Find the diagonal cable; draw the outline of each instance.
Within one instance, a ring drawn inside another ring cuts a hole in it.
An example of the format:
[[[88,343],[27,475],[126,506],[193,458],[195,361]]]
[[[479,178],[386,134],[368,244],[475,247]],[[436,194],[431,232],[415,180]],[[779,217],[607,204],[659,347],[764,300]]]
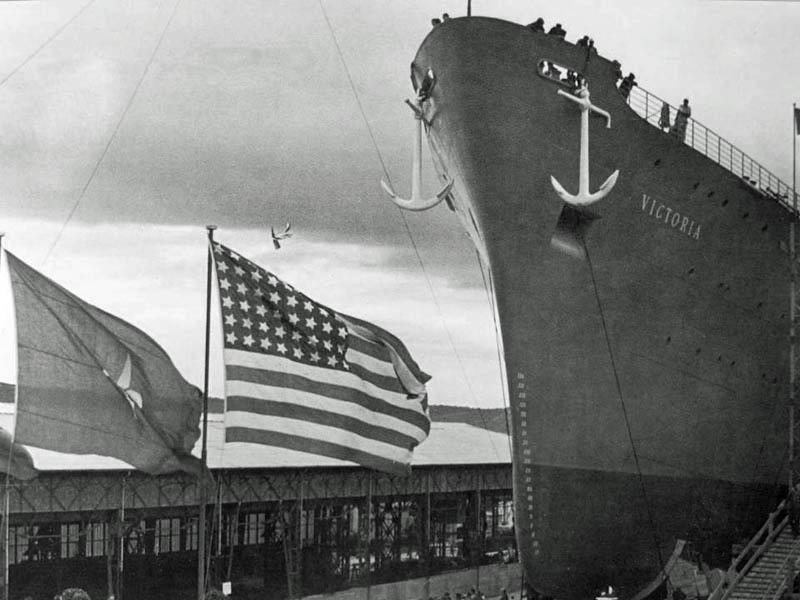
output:
[[[408,222],[403,210],[398,207],[406,232],[428,286],[438,314],[462,373],[464,381],[469,392],[474,401],[485,429],[489,430],[483,411],[478,405],[477,399],[461,357],[456,347],[451,333],[443,317],[443,312],[433,288],[430,276],[426,269],[417,244],[413,236]],[[322,0],[317,0],[326,22],[359,110],[366,127],[387,182],[391,185],[391,179],[385,162],[361,101],[342,50],[337,38],[332,24],[324,7]],[[500,454],[494,444],[494,440],[490,437],[490,441],[498,459]]]
[[[70,222],[98,171],[114,140],[142,84],[146,77],[176,13],[181,0],[176,0],[169,18],[166,23],[146,65],[144,70],[133,91],[106,145],[100,155],[89,177],[83,187],[78,197],[75,201],[54,240],[47,251],[41,263],[42,266],[48,261],[55,247],[60,240],[66,227]]]
[[[58,29],[49,37],[31,54],[27,58],[4,77],[0,82],[0,86],[4,85],[8,80],[24,67],[42,50],[56,38],[70,25],[82,15],[91,4],[93,4],[94,0],[89,0],[82,8]]]

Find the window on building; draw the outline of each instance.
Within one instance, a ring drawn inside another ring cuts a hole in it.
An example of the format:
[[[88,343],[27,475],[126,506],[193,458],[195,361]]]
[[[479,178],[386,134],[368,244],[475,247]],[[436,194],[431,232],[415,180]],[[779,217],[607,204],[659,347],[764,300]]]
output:
[[[184,548],[187,550],[197,550],[198,542],[198,520],[196,519],[186,520],[185,527],[185,543]]]
[[[72,558],[80,556],[80,523],[67,523],[61,524],[60,529],[61,535],[60,537],[61,547],[60,558]]]
[[[85,554],[88,557],[104,556],[106,554],[107,532],[107,523],[93,523],[89,522],[86,527]]]
[[[126,552],[129,554],[146,554],[146,547],[145,543],[146,539],[146,522],[142,520],[135,525],[131,527],[127,535],[126,542]]]
[[[156,554],[171,552],[176,552],[181,550],[181,531],[179,518],[156,519],[155,538],[155,546],[154,550]]]
[[[266,528],[266,514],[262,512],[257,513],[250,513],[245,516],[244,541],[244,545],[257,545],[263,542]]]
[[[301,544],[303,547],[312,545],[314,540],[314,509],[310,510],[303,510],[301,513],[300,533],[301,531]]]
[[[38,549],[37,538],[38,526],[26,527],[28,526],[9,526],[9,564],[14,564],[31,561],[37,561],[41,560]]]

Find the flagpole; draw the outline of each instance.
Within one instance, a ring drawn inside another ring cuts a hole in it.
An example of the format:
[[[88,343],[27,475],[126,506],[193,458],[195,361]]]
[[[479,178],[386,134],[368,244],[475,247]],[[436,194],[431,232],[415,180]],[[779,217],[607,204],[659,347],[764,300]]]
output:
[[[204,600],[205,595],[206,513],[206,494],[205,485],[207,462],[208,395],[209,379],[210,329],[212,266],[212,257],[215,225],[206,225],[208,240],[206,302],[205,345],[205,355],[203,399],[203,419],[202,428],[201,459],[203,467],[199,481],[199,508],[197,582],[198,600]]]
[[[793,151],[792,188],[792,207],[793,213],[790,222],[790,246],[789,250],[790,262],[790,336],[789,405],[789,470],[788,477],[789,489],[791,490],[795,483],[795,471],[798,469],[795,444],[796,432],[796,362],[797,358],[796,321],[797,317],[796,312],[797,263],[796,246],[797,199],[796,190],[796,144],[798,124],[796,110],[796,103],[793,103],[792,120]]]
[[[9,546],[10,530],[8,521],[10,512],[9,491],[9,482],[11,466],[11,461],[13,460],[14,438],[16,428],[15,423],[10,432],[11,442],[8,456],[3,498],[4,498],[2,515],[3,557],[3,583],[2,600],[9,600]],[[2,246],[5,233],[0,231],[0,265],[2,262]],[[16,398],[18,387],[19,386],[15,385],[15,420],[16,418]]]

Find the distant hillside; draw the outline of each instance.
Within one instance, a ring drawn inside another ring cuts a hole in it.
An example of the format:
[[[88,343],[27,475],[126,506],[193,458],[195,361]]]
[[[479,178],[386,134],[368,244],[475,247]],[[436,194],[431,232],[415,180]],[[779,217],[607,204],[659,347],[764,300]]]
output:
[[[447,422],[464,423],[496,432],[504,434],[508,433],[506,422],[505,412],[503,408],[481,409],[467,407],[440,405],[430,405],[430,412],[431,420],[435,422]]]

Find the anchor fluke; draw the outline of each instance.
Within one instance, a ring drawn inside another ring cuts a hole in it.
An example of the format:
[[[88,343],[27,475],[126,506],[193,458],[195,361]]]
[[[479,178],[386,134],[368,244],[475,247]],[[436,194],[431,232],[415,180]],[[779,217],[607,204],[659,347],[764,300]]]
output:
[[[406,101],[412,109],[414,113],[415,124],[412,166],[412,184],[411,199],[403,199],[397,195],[391,185],[384,180],[381,180],[381,185],[396,205],[404,210],[415,211],[423,211],[434,207],[448,196],[453,185],[453,180],[445,176],[445,184],[434,196],[423,198],[421,193],[422,147],[422,121],[423,117],[421,107],[422,98],[418,97],[414,103]]]
[[[600,187],[596,192],[592,193],[580,192],[575,195],[568,193],[560,183],[554,176],[550,175],[551,184],[556,192],[563,201],[567,204],[574,207],[583,207],[591,205],[605,197],[612,190],[616,183],[619,174],[619,170],[615,170]]]
[[[411,199],[404,199],[398,196],[387,182],[381,179],[381,185],[396,205],[406,210],[413,211],[423,211],[434,207],[447,197],[451,190],[454,181],[449,178],[444,186],[435,196],[424,199],[415,196],[413,192]]]
[[[615,170],[606,180],[600,187],[595,194],[603,192],[603,196],[609,193],[613,188],[616,183],[617,179],[619,175],[619,170]]]

